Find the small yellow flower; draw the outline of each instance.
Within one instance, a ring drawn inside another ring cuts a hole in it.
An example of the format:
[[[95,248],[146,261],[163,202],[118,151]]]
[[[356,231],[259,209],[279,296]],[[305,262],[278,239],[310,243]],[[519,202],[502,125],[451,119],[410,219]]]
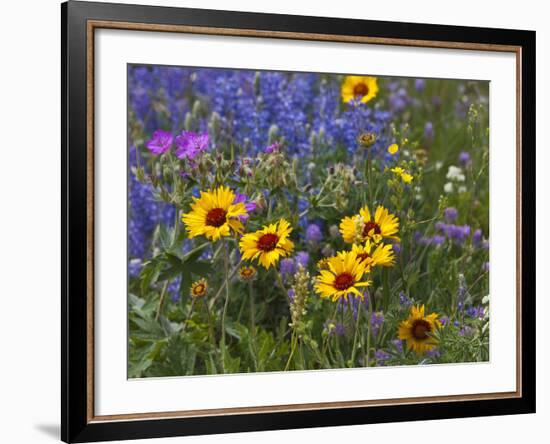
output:
[[[203,278],[193,283],[192,284],[190,290],[190,294],[193,298],[197,298],[202,297],[207,293],[208,289],[208,285],[207,280]]]
[[[376,97],[378,91],[377,78],[369,76],[346,76],[341,88],[341,97],[343,102],[348,103],[353,100],[358,101],[362,103],[366,103]]]
[[[398,145],[394,143],[395,144],[391,144],[387,149],[388,152],[393,155],[397,153],[399,149]]]
[[[239,244],[243,260],[252,260],[257,259],[258,263],[267,269],[276,264],[280,258],[290,255],[294,248],[294,244],[289,238],[292,228],[286,219],[281,219],[276,223],[264,226],[263,229],[250,233],[245,234],[241,239]]]
[[[368,240],[378,243],[384,238],[400,240],[395,234],[399,231],[399,219],[382,206],[378,206],[373,218],[367,205],[360,209],[359,214],[349,217],[344,217],[340,224],[340,231],[345,242],[350,243],[362,243]]]
[[[328,270],[329,268],[329,263],[328,258],[321,258],[317,263],[317,268],[320,270]]]
[[[406,172],[403,168],[399,167],[395,167],[390,170],[391,171],[402,179],[404,183],[409,184],[413,181],[413,176]]]
[[[208,239],[215,241],[224,236],[229,236],[232,230],[239,233],[243,231],[243,226],[240,220],[240,216],[246,216],[247,212],[244,203],[234,203],[235,197],[235,193],[227,187],[221,186],[214,191],[200,192],[200,198],[193,197],[193,201],[190,212],[182,215],[182,220],[186,227],[190,238],[203,235]]]
[[[239,269],[239,279],[243,282],[247,282],[255,280],[257,276],[257,270],[252,266],[244,266]]]
[[[358,295],[363,301],[364,297],[358,288],[365,287],[370,286],[370,281],[362,281],[363,277],[367,270],[365,261],[358,260],[356,252],[351,252],[341,252],[336,256],[328,258],[329,270],[323,269],[317,277],[315,285],[316,292],[320,294],[321,298],[330,298],[334,303],[342,298],[347,299],[350,294]]]
[[[381,266],[390,267],[395,264],[395,257],[392,246],[391,244],[387,244],[379,243],[372,251],[375,244],[368,239],[364,245],[360,245],[354,244],[351,249],[356,253],[359,260],[364,261],[369,269],[375,266]]]
[[[415,306],[411,307],[409,318],[400,323],[398,330],[398,335],[399,339],[407,341],[407,345],[409,349],[413,349],[417,354],[421,355],[439,345],[437,339],[432,336],[434,332],[441,327],[441,323],[437,320],[438,314],[435,313],[425,316],[425,308],[423,304],[422,306]]]

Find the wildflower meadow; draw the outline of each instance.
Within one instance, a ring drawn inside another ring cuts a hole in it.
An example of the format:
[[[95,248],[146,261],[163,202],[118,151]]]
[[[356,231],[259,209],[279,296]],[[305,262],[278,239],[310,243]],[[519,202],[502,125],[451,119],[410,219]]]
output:
[[[128,374],[130,378],[478,362],[489,361],[489,83],[484,81],[398,78],[380,76],[134,65],[128,65]]]

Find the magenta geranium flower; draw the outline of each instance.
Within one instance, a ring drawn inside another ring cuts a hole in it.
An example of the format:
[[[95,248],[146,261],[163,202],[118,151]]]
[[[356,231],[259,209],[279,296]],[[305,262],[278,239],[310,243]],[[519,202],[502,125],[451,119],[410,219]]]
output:
[[[158,130],[154,132],[153,136],[150,140],[146,142],[146,147],[155,155],[159,155],[166,152],[172,147],[173,137],[171,133],[162,130]]]
[[[281,146],[279,142],[275,142],[273,143],[264,149],[264,152],[268,154],[275,153],[273,152],[278,152]]]
[[[185,159],[192,160],[198,153],[205,151],[208,147],[209,137],[208,133],[196,133],[189,131],[183,131],[182,134],[176,137],[176,156],[181,159],[187,158]]]

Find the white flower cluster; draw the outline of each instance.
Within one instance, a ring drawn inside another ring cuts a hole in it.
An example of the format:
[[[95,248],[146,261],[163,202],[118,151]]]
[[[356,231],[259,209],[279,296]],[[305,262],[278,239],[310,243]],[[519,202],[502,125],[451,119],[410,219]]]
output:
[[[463,193],[467,190],[465,186],[459,184],[465,181],[465,176],[462,168],[452,165],[448,169],[446,177],[448,181],[444,186],[444,192],[448,194],[453,193],[456,189],[459,193]]]

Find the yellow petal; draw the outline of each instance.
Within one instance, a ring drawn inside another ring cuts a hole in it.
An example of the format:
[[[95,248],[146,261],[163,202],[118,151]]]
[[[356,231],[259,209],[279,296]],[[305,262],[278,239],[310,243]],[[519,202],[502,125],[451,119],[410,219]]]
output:
[[[397,144],[394,143],[389,146],[387,150],[388,150],[389,153],[393,155],[397,153],[399,148]]]

